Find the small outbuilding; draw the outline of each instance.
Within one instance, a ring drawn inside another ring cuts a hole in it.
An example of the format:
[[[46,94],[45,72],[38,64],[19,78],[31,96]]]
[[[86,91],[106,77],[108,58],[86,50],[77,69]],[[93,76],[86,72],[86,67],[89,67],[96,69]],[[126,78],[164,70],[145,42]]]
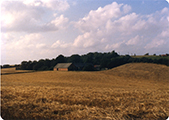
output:
[[[98,71],[101,70],[101,65],[94,65],[94,70]]]
[[[72,63],[59,63],[52,69],[55,71],[73,71],[77,70],[77,67]]]

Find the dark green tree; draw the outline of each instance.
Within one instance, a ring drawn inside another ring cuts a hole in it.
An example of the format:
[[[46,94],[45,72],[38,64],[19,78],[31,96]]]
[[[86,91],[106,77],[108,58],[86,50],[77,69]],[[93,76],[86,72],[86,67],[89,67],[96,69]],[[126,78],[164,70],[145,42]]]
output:
[[[4,66],[3,64],[3,68],[10,68],[10,65],[9,64],[5,64]]]
[[[148,56],[149,54],[150,53],[146,53],[145,56]]]
[[[65,63],[66,62],[66,58],[62,55],[59,55],[56,59],[56,63]]]
[[[21,68],[22,70],[26,70],[27,66],[27,61],[22,61],[21,64]]]
[[[50,66],[51,61],[49,59],[45,59],[44,63],[44,67],[45,66],[49,68]]]
[[[32,61],[28,61],[26,65],[26,68],[24,69],[28,70],[32,70],[33,68],[33,66]]]
[[[77,63],[82,63],[83,62],[80,55],[76,54],[72,55],[69,59],[68,57],[68,62]]]
[[[88,64],[87,66],[86,64],[82,70],[85,71],[94,71],[94,66],[92,64]]]
[[[89,53],[83,57],[83,59],[84,63],[93,63],[94,58],[94,54],[93,53]]]

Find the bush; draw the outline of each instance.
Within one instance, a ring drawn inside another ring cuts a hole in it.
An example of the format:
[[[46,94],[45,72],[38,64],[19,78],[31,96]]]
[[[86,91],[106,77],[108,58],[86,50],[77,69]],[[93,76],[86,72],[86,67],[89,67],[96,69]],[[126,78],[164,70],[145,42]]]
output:
[[[4,66],[3,64],[3,68],[10,68],[10,65],[9,64],[5,64]]]

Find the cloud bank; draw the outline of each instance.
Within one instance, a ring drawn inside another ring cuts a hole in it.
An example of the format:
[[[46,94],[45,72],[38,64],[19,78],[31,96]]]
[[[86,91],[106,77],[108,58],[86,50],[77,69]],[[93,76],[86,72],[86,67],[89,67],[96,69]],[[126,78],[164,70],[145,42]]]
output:
[[[23,1],[8,1],[2,2],[1,8],[2,14],[1,22],[2,26],[1,46],[2,56],[2,63],[10,63],[12,59],[12,63],[18,63],[24,60],[30,60],[44,58],[50,58],[55,57],[60,54],[66,55],[77,54],[84,54],[88,52],[94,52],[98,51],[101,52],[110,51],[114,50],[123,54],[131,53],[142,54],[149,52],[151,54],[157,54],[164,53],[168,52],[169,44],[169,8],[164,8],[151,14],[139,14],[133,11],[131,6],[127,4],[119,4],[116,2],[100,7],[95,10],[91,10],[85,15],[77,21],[71,21],[64,13],[73,7],[78,5],[77,3],[72,6],[65,0],[61,1],[62,0],[48,0],[50,1],[40,0],[37,1],[33,0],[27,0]],[[71,33],[73,37],[69,37]]]
[[[143,52],[149,52],[147,51],[153,52],[152,50],[153,48],[154,52],[154,53],[162,51],[166,51],[167,46],[169,49],[169,43],[168,39],[167,34],[169,27],[169,9],[165,8],[160,11],[158,11],[149,15],[143,15],[137,14],[133,12],[131,6],[122,4],[118,4],[115,2],[102,8],[101,7],[94,11],[90,11],[88,15],[76,22],[75,26],[83,33],[77,37],[74,41],[73,45],[80,48],[88,49],[93,48],[97,48],[101,47],[102,50],[110,51],[112,50],[116,50],[123,53],[124,54],[130,52],[134,53],[143,54]]]
[[[30,32],[28,33],[43,32],[56,31],[62,28],[64,28],[65,24],[67,23],[69,19],[64,17],[64,15],[57,16],[56,14],[51,17],[51,15],[49,20],[46,20],[47,14],[49,14],[49,12],[62,11],[64,11],[68,9],[69,8],[69,4],[65,1],[53,0],[46,1],[46,0],[37,1],[31,0],[26,0],[22,2],[20,1],[3,1],[1,7],[2,5],[1,12],[2,16],[1,20],[2,28],[2,32]]]

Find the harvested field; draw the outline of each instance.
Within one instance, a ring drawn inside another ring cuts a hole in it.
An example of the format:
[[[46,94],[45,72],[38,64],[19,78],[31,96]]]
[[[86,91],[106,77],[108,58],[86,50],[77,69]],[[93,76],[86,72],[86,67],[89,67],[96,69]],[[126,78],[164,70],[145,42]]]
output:
[[[10,68],[3,68],[1,71],[1,75],[14,74],[26,73],[35,72],[32,70],[16,70],[16,68],[14,67]]]
[[[39,72],[23,73],[13,74],[9,68],[10,74],[2,74],[1,77],[1,114],[2,118],[7,119],[163,119],[165,120],[169,114],[169,69],[167,66],[152,64],[140,63],[134,64],[128,64],[109,70],[105,71],[93,72],[70,72],[48,71]],[[0,71],[3,73],[3,69]],[[15,70],[12,72],[16,72]]]
[[[106,71],[105,70],[105,74],[109,74],[117,76],[121,76],[125,78],[135,79],[150,80],[158,81],[163,82],[168,82],[169,80],[169,68],[164,65],[160,65],[147,63],[129,63],[131,64],[126,64],[122,66]]]

